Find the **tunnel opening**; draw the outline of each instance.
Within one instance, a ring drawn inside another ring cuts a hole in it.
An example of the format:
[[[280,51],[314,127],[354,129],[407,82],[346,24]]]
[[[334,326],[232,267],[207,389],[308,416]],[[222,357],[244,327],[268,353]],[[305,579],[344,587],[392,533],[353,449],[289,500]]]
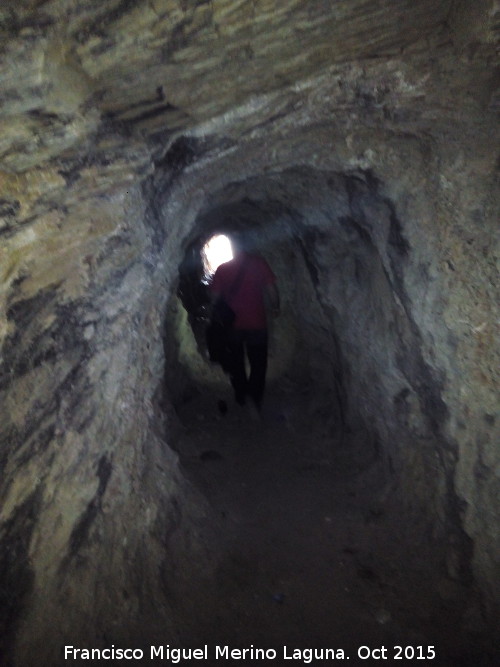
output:
[[[434,619],[441,613],[442,600],[434,593],[441,584],[451,590],[450,614],[457,610],[470,582],[470,544],[460,524],[460,506],[451,481],[454,464],[453,445],[441,433],[446,417],[439,375],[424,360],[421,335],[412,313],[414,306],[405,287],[405,272],[414,252],[397,213],[397,206],[383,194],[383,186],[370,172],[338,173],[296,168],[231,184],[210,195],[196,215],[191,232],[185,238],[176,297],[172,299],[169,338],[177,341],[175,360],[170,356],[171,396],[185,431],[178,448],[182,470],[224,516],[252,516],[256,509],[240,496],[239,483],[256,503],[255,493],[268,497],[257,504],[274,512],[271,502],[285,502],[269,484],[270,478],[291,504],[296,503],[289,485],[305,490],[296,474],[320,486],[325,498],[357,479],[347,492],[359,500],[364,524],[353,528],[363,544],[363,557],[356,556],[360,578],[392,580],[385,566],[391,561],[399,575],[408,567],[412,600]],[[269,397],[272,413],[263,433],[237,413],[217,414],[217,398],[228,398],[228,379],[208,365],[203,336],[208,304],[203,249],[208,239],[243,229],[253,238],[253,249],[263,253],[276,271],[282,295],[282,317],[273,333],[278,344],[270,358]],[[251,578],[252,560],[273,558],[264,542],[269,534],[264,528],[263,535],[251,532],[251,543],[241,534],[225,543],[217,577],[232,599],[241,598],[241,576]],[[427,598],[416,591],[432,562],[434,574]],[[374,613],[377,626],[385,626],[392,613],[383,606]],[[343,545],[343,554],[358,554],[358,546]],[[286,597],[277,584],[273,599]],[[268,449],[254,453],[256,440]],[[374,556],[375,544],[380,539],[381,552]],[[326,515],[326,523],[339,520]],[[177,363],[179,374],[171,373]]]
[[[230,261],[233,257],[233,250],[230,238],[223,234],[216,234],[206,241],[202,249],[202,255],[205,272],[205,279],[208,280],[212,277],[220,264]]]
[[[404,220],[400,219],[398,202],[387,197],[384,185],[371,171],[324,171],[310,167],[296,167],[227,183],[206,195],[193,216],[191,227],[182,240],[176,292],[170,298],[165,350],[170,397],[185,431],[176,447],[186,476],[225,517],[255,512],[240,496],[239,483],[253,499],[258,492],[283,502],[262,478],[272,478],[279,489],[293,483],[302,488],[296,472],[319,479],[326,495],[358,479],[347,493],[359,499],[364,527],[357,526],[366,557],[359,570],[366,579],[379,577],[370,559],[379,538],[383,547],[375,558],[398,563],[394,570],[409,568],[413,601],[436,620],[444,605],[453,615],[469,595],[471,544],[462,527],[462,507],[452,482],[456,463],[454,444],[443,434],[448,415],[441,396],[443,382],[438,369],[428,363],[423,337],[414,314],[418,307],[408,287],[410,266],[414,277],[416,248]],[[282,297],[282,314],[272,333],[275,345],[270,354],[268,393],[271,414],[262,433],[235,411],[227,377],[208,363],[204,335],[208,314],[207,275],[203,249],[210,238],[242,231],[252,239],[252,249],[266,257],[276,274]],[[251,546],[242,535],[224,544],[218,577],[229,586],[225,577],[249,577],[246,551],[257,552],[267,532],[254,535]],[[421,599],[416,591],[432,569],[428,599]],[[417,281],[429,282],[426,265],[416,266]],[[221,397],[230,404],[229,414],[221,415],[216,406]],[[379,608],[377,625],[384,625],[391,612]],[[443,602],[438,591],[441,586],[450,591],[450,600]],[[259,440],[267,449],[250,455]],[[346,546],[343,553],[357,554],[357,547]],[[238,583],[230,595],[241,596]],[[254,553],[256,560],[271,556]],[[398,545],[390,543],[396,531]],[[386,585],[392,576],[385,572]]]
[[[341,447],[349,453],[354,467],[378,461],[381,487],[405,507],[409,540],[417,525],[421,543],[434,542],[442,565],[456,579],[470,581],[470,542],[462,529],[460,504],[452,481],[455,463],[454,446],[442,435],[447,416],[441,396],[440,374],[424,360],[423,340],[413,315],[414,304],[405,285],[405,274],[412,259],[412,246],[397,215],[397,206],[384,193],[384,186],[370,171],[326,172],[312,168],[297,167],[228,184],[207,196],[196,214],[191,231],[183,238],[184,258],[180,264],[177,294],[171,301],[169,339],[177,342],[166,351],[172,402],[182,414],[184,404],[204,396],[211,397],[213,411],[220,395],[227,399],[227,378],[208,364],[204,336],[208,303],[202,248],[212,236],[242,230],[252,238],[253,248],[267,258],[277,274],[283,301],[282,315],[273,332],[275,343],[270,355],[268,387],[270,393],[293,387],[302,425],[319,425],[325,437],[309,445],[315,457],[327,459]],[[278,420],[287,421],[294,410],[280,403]],[[422,265],[421,281],[429,279]]]
[[[288,285],[288,278],[283,280],[288,272],[304,270],[297,263],[303,263],[300,237],[289,234],[285,235],[273,228],[274,224],[263,206],[261,222],[257,225],[242,212],[241,208],[255,207],[250,198],[215,213],[219,221],[215,226],[202,216],[198,221],[198,236],[190,241],[179,269],[179,281],[177,296],[182,305],[181,318],[186,318],[190,329],[177,337],[181,349],[193,335],[197,352],[194,360],[192,355],[186,364],[188,374],[202,386],[207,380],[207,375],[199,371],[200,358],[206,371],[207,363],[207,353],[204,333],[208,318],[208,307],[207,276],[204,267],[203,249],[207,238],[224,233],[231,237],[235,233],[244,233],[250,252],[260,254],[276,269],[281,286],[282,308],[280,320],[272,323],[273,342],[269,353],[268,384],[271,389],[279,387],[280,383],[300,387],[303,392],[314,382],[313,371],[303,350],[305,343],[302,339],[298,320],[294,312],[293,297]],[[212,380],[219,384],[228,382],[212,367]],[[339,406],[342,400],[337,396],[333,402]],[[343,422],[343,415],[337,422],[336,430]],[[321,407],[331,413],[332,407]],[[340,385],[336,384],[334,391],[338,392]],[[311,298],[301,294],[300,299]],[[207,215],[210,219],[213,211]]]
[[[263,253],[276,268],[283,290],[283,317],[277,325],[279,370],[276,375],[292,376],[299,382],[314,383],[325,397],[324,411],[344,430],[358,430],[370,423],[371,439],[377,449],[382,441],[390,441],[395,426],[404,428],[403,402],[413,401],[415,406],[425,405],[423,419],[431,420],[434,428],[443,417],[440,413],[439,381],[429,376],[430,372],[418,359],[420,345],[402,279],[408,245],[392,205],[377,190],[379,186],[371,174],[331,174],[295,169],[263,179],[253,179],[247,183],[232,183],[215,196],[198,215],[180,266],[178,294],[195,337],[197,350],[205,359],[203,332],[207,316],[206,274],[203,265],[203,244],[212,236],[243,227],[253,233],[255,250]],[[388,468],[393,468],[398,453],[384,448]],[[196,374],[195,363],[187,361],[187,371]],[[271,358],[270,377],[274,377],[274,363]],[[385,421],[380,414],[391,414],[391,419]]]

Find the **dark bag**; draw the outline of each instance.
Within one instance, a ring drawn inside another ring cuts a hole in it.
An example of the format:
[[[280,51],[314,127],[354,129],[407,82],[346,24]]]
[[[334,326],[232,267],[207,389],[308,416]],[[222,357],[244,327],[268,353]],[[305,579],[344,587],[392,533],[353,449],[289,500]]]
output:
[[[225,372],[229,371],[231,363],[230,356],[230,337],[236,314],[223,297],[219,297],[213,306],[212,310],[211,319],[206,329],[206,343],[210,361],[216,363],[220,364]],[[226,293],[226,297],[230,298],[236,294],[242,282],[245,271],[246,261],[244,261],[237,274],[232,285]]]
[[[227,363],[229,348],[229,338],[235,318],[235,313],[223,298],[219,298],[216,302],[213,307],[211,320],[206,329],[206,339],[210,362],[220,363],[224,369]]]
[[[219,311],[217,315],[214,314],[205,332],[209,359],[214,363],[220,364],[225,371],[226,369],[229,357],[229,341],[233,327],[234,317],[234,311],[226,304],[227,309],[222,306],[216,309]]]
[[[233,310],[225,300],[224,298],[220,297],[216,302],[213,307],[212,314],[212,323],[216,322],[225,328],[230,328],[234,323],[236,315]]]

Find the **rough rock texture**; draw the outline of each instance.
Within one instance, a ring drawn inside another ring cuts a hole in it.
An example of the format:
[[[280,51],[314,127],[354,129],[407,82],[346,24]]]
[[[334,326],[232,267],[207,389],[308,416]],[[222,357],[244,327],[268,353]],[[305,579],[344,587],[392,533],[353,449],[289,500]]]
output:
[[[190,568],[210,570],[216,527],[203,501],[182,478],[175,458],[175,405],[191,385],[211,382],[176,296],[179,268],[188,247],[216,229],[249,226],[276,268],[285,301],[272,366],[272,379],[292,377],[315,383],[319,396],[308,408],[334,432],[361,430],[383,458],[421,540],[439,540],[450,576],[474,582],[482,592],[487,619],[500,607],[500,526],[498,395],[498,45],[499,7],[493,0],[362,0],[282,2],[92,0],[6,1],[0,9],[0,448],[1,634],[3,647],[14,664],[56,664],[62,641],[105,643],[122,637],[165,638],[165,627],[175,634],[173,615],[178,590],[189,586]]]

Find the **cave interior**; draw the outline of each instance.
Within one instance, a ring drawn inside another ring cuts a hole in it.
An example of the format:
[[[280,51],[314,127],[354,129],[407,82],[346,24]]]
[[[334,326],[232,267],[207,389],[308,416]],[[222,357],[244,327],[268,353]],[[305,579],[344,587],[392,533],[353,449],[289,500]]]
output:
[[[498,46],[499,7],[493,0],[407,0],[280,3],[189,2],[23,0],[0,9],[2,137],[0,143],[0,652],[6,667],[66,664],[64,648],[134,647],[150,665],[149,646],[209,647],[205,664],[217,664],[214,646],[269,648],[266,661],[279,664],[285,647],[344,651],[357,665],[371,662],[359,647],[409,647],[405,657],[447,667],[498,665],[500,600],[500,462],[498,416],[499,81]],[[266,395],[260,421],[235,403],[226,374],[208,359],[204,335],[210,309],[201,249],[213,235],[242,233],[275,272],[281,300],[281,314],[271,322]]]

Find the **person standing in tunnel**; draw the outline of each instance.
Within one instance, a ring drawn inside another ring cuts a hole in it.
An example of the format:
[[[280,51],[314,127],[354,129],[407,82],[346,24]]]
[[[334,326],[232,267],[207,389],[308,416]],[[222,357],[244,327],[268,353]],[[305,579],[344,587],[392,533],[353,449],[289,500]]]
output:
[[[245,405],[247,397],[251,400],[250,407],[260,412],[264,395],[267,367],[268,345],[268,315],[275,317],[279,314],[280,300],[275,276],[265,259],[259,255],[246,251],[242,237],[236,236],[231,238],[234,255],[233,259],[220,265],[214,274],[210,287],[213,302],[222,297],[234,312],[235,316],[234,322],[228,337],[228,352],[224,370],[228,373],[234,392],[236,402],[241,406]],[[246,370],[246,357],[250,368],[248,377]]]

